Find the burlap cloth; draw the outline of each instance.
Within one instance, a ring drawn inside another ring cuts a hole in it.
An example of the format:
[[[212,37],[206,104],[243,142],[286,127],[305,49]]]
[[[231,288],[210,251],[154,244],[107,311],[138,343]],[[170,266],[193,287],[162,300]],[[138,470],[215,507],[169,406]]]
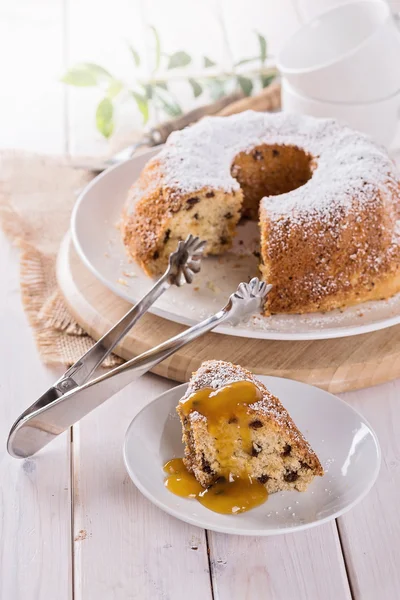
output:
[[[46,364],[58,364],[71,365],[85,352],[90,348],[95,341],[86,334],[69,313],[57,286],[55,271],[55,264],[59,245],[69,226],[70,215],[79,190],[92,179],[93,175],[86,171],[73,168],[68,159],[45,157],[13,151],[0,152],[0,223],[8,238],[20,248],[20,275],[22,302],[34,334],[39,353]],[[102,365],[108,367],[120,364],[123,360],[111,354]]]

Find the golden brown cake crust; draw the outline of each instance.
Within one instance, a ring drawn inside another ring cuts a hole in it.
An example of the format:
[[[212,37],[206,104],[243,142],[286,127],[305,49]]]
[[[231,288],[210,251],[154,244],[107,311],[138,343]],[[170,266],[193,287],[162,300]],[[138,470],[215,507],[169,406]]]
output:
[[[189,232],[207,240],[206,254],[223,254],[231,245],[240,216],[259,218],[261,238],[261,270],[263,278],[274,286],[266,302],[265,313],[299,313],[330,310],[374,299],[388,298],[400,290],[400,187],[398,175],[386,151],[363,134],[353,131],[331,120],[284,114],[272,115],[249,111],[230,117],[209,117],[191,127],[171,135],[163,150],[144,169],[138,181],[132,186],[123,212],[122,229],[124,243],[129,253],[149,275],[159,274],[165,268],[169,254]]]

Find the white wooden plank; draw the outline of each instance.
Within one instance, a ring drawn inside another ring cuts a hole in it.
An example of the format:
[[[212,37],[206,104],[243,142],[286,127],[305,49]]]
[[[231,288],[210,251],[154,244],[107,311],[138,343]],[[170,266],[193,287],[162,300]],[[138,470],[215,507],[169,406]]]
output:
[[[382,448],[382,466],[377,482],[369,494],[359,505],[339,519],[339,528],[347,567],[351,580],[354,597],[359,600],[392,600],[399,597],[400,583],[400,520],[398,515],[400,498],[400,413],[399,397],[400,393],[400,380],[365,390],[341,395],[352,406],[360,411],[376,431]]]
[[[63,71],[63,0],[20,0],[16,2],[0,2],[0,47],[2,84],[0,97],[1,129],[1,147],[10,147],[46,153],[64,153],[66,144],[64,125],[64,91],[59,79]]]
[[[146,62],[146,41],[140,0],[114,0],[112,5],[99,4],[97,0],[67,0],[67,32],[68,36],[67,51],[68,67],[78,63],[89,62],[97,63],[103,66],[117,78],[131,85],[138,77],[144,77],[147,71]],[[93,88],[76,88],[68,86],[68,95],[70,150],[71,155],[103,155],[109,152],[109,144],[95,128],[95,113],[97,105],[104,95],[104,90]],[[142,129],[142,118],[129,97],[124,103],[117,102],[117,123],[119,130]],[[135,68],[132,57],[128,49],[127,42],[131,43],[145,61],[139,69]]]
[[[125,431],[134,415],[153,397],[172,386],[171,382],[152,376],[145,376],[87,417],[74,430],[74,532],[75,600],[110,598],[116,600],[139,599],[204,600],[211,599],[211,593],[206,542],[204,531],[181,522],[165,514],[144,498],[131,482],[123,464],[122,447]]]
[[[54,381],[57,373],[45,369],[41,364],[19,300],[19,288],[16,249],[12,250],[0,233],[0,328],[2,340],[0,347],[0,387],[1,391],[0,416],[0,599],[5,600],[41,600],[53,598],[57,595],[57,600],[67,600],[71,598],[71,547],[69,437],[65,434],[34,458],[22,461],[11,458],[6,452],[5,445],[8,432],[12,424],[19,414]]]
[[[260,597],[264,600],[346,600],[351,598],[335,522],[307,531],[289,535],[266,538],[227,536],[210,532],[208,536],[210,547],[211,566],[215,600],[249,600]]]

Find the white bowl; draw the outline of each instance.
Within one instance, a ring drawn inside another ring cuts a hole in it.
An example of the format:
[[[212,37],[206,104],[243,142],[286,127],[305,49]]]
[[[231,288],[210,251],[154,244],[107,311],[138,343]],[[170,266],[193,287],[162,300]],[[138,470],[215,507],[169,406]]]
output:
[[[400,90],[400,33],[386,3],[379,0],[361,0],[336,7],[321,15],[300,28],[286,43],[278,55],[277,66],[285,79],[301,93],[316,99],[334,102],[369,102],[387,98]]]
[[[280,397],[300,430],[304,433],[319,457],[325,471],[325,476],[315,478],[305,493],[293,491],[272,494],[264,505],[239,515],[225,515],[212,512],[194,500],[178,497],[168,491],[164,485],[163,464],[171,458],[183,456],[181,427],[175,408],[187,388],[187,384],[177,386],[152,401],[138,413],[129,427],[125,437],[124,452],[125,465],[132,480],[139,490],[158,507],[177,518],[197,526],[215,531],[238,535],[268,536],[298,531],[322,524],[337,517],[356,505],[369,491],[377,478],[381,460],[378,440],[367,421],[348,404],[327,392],[315,387],[287,379],[259,376],[260,380],[276,395]]]
[[[315,117],[334,118],[347,124],[352,128],[368,134],[377,142],[388,147],[395,137],[398,123],[400,104],[400,91],[383,100],[365,103],[344,103],[324,102],[301,94],[286,81],[282,80],[282,108],[285,112],[315,116]]]
[[[298,7],[301,19],[301,23],[302,25],[314,19],[324,13],[340,5],[347,4],[349,3],[349,0],[297,0]],[[385,2],[387,0],[380,0],[381,2]]]

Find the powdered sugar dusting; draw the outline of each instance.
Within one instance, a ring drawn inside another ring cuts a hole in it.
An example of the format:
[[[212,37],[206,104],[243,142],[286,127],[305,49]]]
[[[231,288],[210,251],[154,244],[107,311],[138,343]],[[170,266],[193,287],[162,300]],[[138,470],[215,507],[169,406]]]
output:
[[[352,288],[352,273],[361,273],[359,286],[368,287],[375,274],[389,271],[399,254],[399,227],[395,228],[394,224],[400,215],[398,174],[394,165],[384,149],[367,136],[342,125],[331,119],[316,119],[312,117],[282,113],[276,114],[248,111],[229,117],[209,117],[182,131],[173,133],[157,158],[161,162],[163,185],[174,193],[194,193],[205,187],[233,191],[241,187],[231,173],[235,158],[242,152],[250,152],[263,145],[296,146],[311,157],[312,176],[304,185],[284,194],[264,197],[261,202],[261,222],[270,222],[268,233],[268,255],[272,257],[294,253],[298,239],[304,244],[311,243],[320,249],[318,263],[308,274],[293,279],[286,293],[293,297],[305,297],[310,304],[320,305],[324,298],[329,298]],[[338,273],[331,272],[325,252],[329,240],[332,248],[339,247],[347,268]],[[368,224],[381,236],[382,242],[368,236],[362,219],[368,214]],[[365,229],[349,243],[346,232],[358,227]],[[284,298],[279,305],[274,290],[270,298],[279,308],[278,312],[286,312]],[[390,216],[385,221],[383,214]]]
[[[251,151],[256,145],[271,144],[298,146],[316,158],[317,168],[307,184],[287,194],[282,194],[277,202],[272,196],[264,201],[269,209],[281,213],[298,207],[302,212],[311,208],[320,211],[338,202],[350,204],[355,191],[361,191],[366,198],[376,186],[385,185],[393,175],[393,165],[384,149],[372,141],[368,136],[345,127],[330,119],[316,119],[312,117],[286,114],[275,114],[247,111],[228,117],[208,117],[193,126],[171,134],[166,145],[156,158],[162,162],[164,170],[163,178],[166,186],[189,194],[208,186],[229,191],[238,189],[239,185],[230,172],[235,157],[241,152]],[[282,212],[282,199],[285,207]]]

